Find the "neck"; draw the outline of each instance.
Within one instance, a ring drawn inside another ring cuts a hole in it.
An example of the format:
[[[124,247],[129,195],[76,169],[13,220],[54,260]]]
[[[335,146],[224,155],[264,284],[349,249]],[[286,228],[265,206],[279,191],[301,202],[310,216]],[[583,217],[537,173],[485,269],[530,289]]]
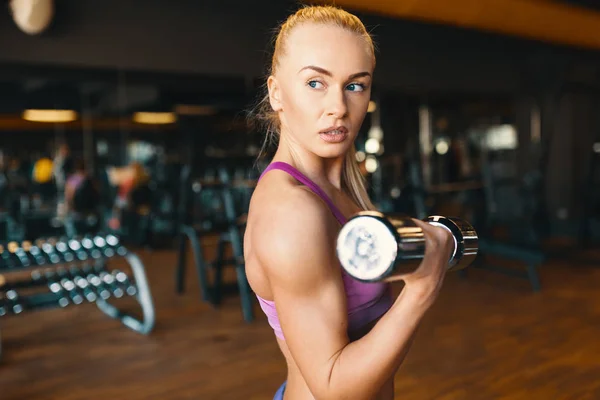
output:
[[[285,162],[293,166],[320,186],[325,185],[341,190],[342,175],[344,162],[344,156],[333,158],[322,158],[306,150],[287,142],[282,135],[277,151],[274,156],[273,161],[280,161]]]

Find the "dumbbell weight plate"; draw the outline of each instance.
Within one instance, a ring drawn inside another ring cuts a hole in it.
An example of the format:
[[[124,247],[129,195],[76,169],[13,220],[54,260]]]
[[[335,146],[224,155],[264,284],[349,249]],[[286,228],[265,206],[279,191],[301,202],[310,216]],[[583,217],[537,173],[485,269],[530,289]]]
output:
[[[346,271],[355,279],[366,282],[378,281],[392,272],[398,253],[399,235],[390,220],[375,212],[363,212],[349,219],[338,234],[336,250],[338,258]]]
[[[111,296],[111,292],[107,289],[102,280],[98,275],[92,274],[88,274],[85,279],[91,284],[90,288],[95,291],[98,297],[103,300],[108,300]]]
[[[119,238],[114,235],[111,234],[106,236],[106,243],[113,248],[114,248],[117,254],[122,256],[126,254],[126,249],[120,243]]]
[[[101,251],[96,248],[95,248],[93,240],[89,237],[85,237],[81,240],[81,244],[84,249],[88,252],[93,259],[98,259],[102,257],[102,255]]]
[[[338,235],[336,247],[338,257],[342,266],[350,276],[358,280],[366,282],[374,282],[381,281],[392,276],[413,272],[419,265],[425,254],[425,237],[421,228],[414,223],[413,219],[403,215],[387,215],[374,211],[364,211],[358,213],[346,222]],[[448,264],[448,270],[455,270],[463,268],[469,265],[477,254],[478,246],[477,235],[474,229],[465,221],[459,219],[437,216],[427,218],[426,222],[448,229],[454,238],[454,250]]]
[[[17,292],[13,290],[8,290],[5,295],[7,300],[6,302],[10,310],[14,314],[19,314],[24,311],[23,310],[23,306],[20,302],[19,296]]]
[[[120,298],[124,296],[124,293],[123,289],[119,287],[118,283],[115,278],[115,275],[105,272],[100,272],[99,276],[107,287],[110,289],[112,296],[116,298]]]
[[[137,294],[136,286],[132,283],[126,273],[118,270],[114,270],[110,272],[114,277],[119,286],[123,289],[128,296],[133,296]]]
[[[57,252],[56,252],[54,244],[50,241],[45,241],[41,246],[41,247],[47,258],[51,264],[57,264],[61,262],[61,259]]]
[[[67,300],[68,295],[66,291],[60,283],[56,281],[53,281],[49,282],[48,287],[52,293],[54,293],[58,298],[57,302],[60,307],[63,308],[67,307],[70,303],[68,299]]]
[[[91,284],[88,281],[88,280],[80,276],[77,276],[72,279],[75,284],[80,290],[88,302],[94,302],[97,300],[97,296],[91,288]]]
[[[72,262],[76,259],[75,258],[74,254],[70,251],[68,244],[66,240],[61,239],[56,242],[55,246],[55,250],[61,255],[63,260],[66,262]]]
[[[95,236],[93,239],[94,245],[102,252],[105,257],[110,257],[114,256],[114,251],[112,248],[108,247],[105,238],[101,236]]]
[[[68,242],[69,249],[75,253],[77,257],[78,260],[83,261],[87,260],[88,256],[87,252],[83,249],[81,244],[79,240],[70,239]]]
[[[28,267],[31,265],[31,261],[32,261],[28,256],[27,252],[25,250],[22,246],[24,245],[28,245],[28,242],[24,242],[21,246],[17,246],[19,245],[15,243],[15,247],[14,248],[11,252],[15,254],[21,267]]]
[[[73,304],[78,305],[83,303],[84,299],[78,292],[77,287],[73,281],[66,278],[60,280],[61,285],[67,293],[68,296]]]
[[[450,259],[448,271],[456,271],[467,267],[473,262],[478,252],[478,237],[474,228],[467,222],[458,218],[438,216],[429,216],[426,220],[429,224],[444,228],[450,231],[454,240],[454,250]]]

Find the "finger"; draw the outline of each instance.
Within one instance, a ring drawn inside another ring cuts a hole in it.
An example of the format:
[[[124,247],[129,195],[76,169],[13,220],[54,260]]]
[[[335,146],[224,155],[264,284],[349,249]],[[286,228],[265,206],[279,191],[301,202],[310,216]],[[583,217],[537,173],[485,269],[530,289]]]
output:
[[[417,219],[412,219],[415,224],[422,229],[425,234],[429,234],[429,236],[434,236],[438,233],[442,232],[446,233],[445,229],[439,226],[433,225],[425,221],[424,221]]]
[[[383,281],[387,283],[392,283],[400,281],[404,281],[408,278],[410,274],[400,274],[402,275],[397,275],[386,278]]]
[[[428,252],[427,248],[428,249],[432,249],[436,247],[437,239],[437,230],[442,228],[432,225],[424,221],[416,219],[412,219],[417,226],[422,230],[425,242],[425,251]]]

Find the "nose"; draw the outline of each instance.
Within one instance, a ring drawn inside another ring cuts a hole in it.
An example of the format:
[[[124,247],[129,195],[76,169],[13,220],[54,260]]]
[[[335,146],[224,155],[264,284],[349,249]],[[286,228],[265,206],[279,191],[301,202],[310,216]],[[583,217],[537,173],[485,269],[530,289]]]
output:
[[[339,90],[331,90],[329,91],[327,112],[328,116],[333,116],[337,118],[342,118],[346,116],[348,109],[344,90]]]

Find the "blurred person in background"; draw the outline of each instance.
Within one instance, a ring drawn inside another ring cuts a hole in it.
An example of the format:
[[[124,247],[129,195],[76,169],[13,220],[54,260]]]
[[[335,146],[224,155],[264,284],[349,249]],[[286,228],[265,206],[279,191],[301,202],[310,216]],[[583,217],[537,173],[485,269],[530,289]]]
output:
[[[71,171],[67,171],[66,175],[67,177],[65,184],[64,191],[65,206],[67,212],[74,210],[74,198],[76,193],[78,189],[80,189],[88,177],[86,172],[85,165],[82,159],[78,158],[73,161],[73,168]]]
[[[121,218],[124,210],[129,209],[131,205],[131,195],[133,191],[143,185],[147,184],[150,179],[150,176],[142,164],[136,161],[124,167],[113,167],[108,169],[109,182],[118,189],[113,209],[113,214],[109,221],[109,225],[111,229],[118,230],[121,226]]]

